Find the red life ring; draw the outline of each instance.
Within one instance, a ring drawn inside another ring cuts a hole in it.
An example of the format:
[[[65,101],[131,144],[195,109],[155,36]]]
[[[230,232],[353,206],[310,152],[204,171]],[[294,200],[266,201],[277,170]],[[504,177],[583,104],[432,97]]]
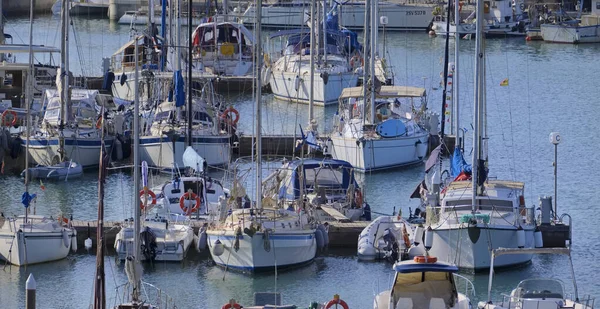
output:
[[[201,201],[200,197],[196,194],[192,192],[185,192],[180,198],[179,202],[181,210],[187,215],[191,214],[193,212],[198,210],[200,206],[201,202]],[[195,200],[195,202],[194,207],[190,208],[184,204],[186,200]]]
[[[17,122],[17,113],[13,110],[5,110],[2,114],[2,124],[5,126],[15,126]],[[9,114],[13,115],[12,116],[12,121],[9,122],[11,123],[7,123],[6,118],[6,116]]]
[[[325,306],[325,309],[327,309],[331,308],[335,305],[334,309],[335,308],[339,308],[340,305],[343,309],[349,309],[349,308],[346,302],[339,298],[339,295],[335,294],[333,299],[328,302]]]
[[[154,192],[150,190],[147,190],[147,193],[152,199],[150,203],[151,205],[155,205],[157,200],[156,201],[156,196]],[[141,190],[139,193],[140,198],[143,198],[145,195],[144,190]],[[140,201],[140,206],[143,211],[145,208],[143,201]]]
[[[413,260],[414,262],[419,263],[436,263],[437,261],[437,257],[429,256],[425,256],[421,255],[419,256],[415,256]]]
[[[225,121],[227,123],[232,126],[235,126],[239,120],[240,116],[239,112],[233,107],[230,107],[226,109],[221,116],[221,119]],[[233,119],[228,118],[229,114],[232,113],[235,115],[235,119],[231,120]]]
[[[237,309],[241,309],[241,306],[239,304],[235,303],[236,304],[226,303],[228,304],[223,305],[221,309],[229,309],[233,308]]]

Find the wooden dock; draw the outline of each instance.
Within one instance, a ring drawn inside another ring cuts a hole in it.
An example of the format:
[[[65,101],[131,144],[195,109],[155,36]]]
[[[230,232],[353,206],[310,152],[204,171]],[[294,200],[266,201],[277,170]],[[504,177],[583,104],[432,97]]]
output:
[[[363,221],[357,222],[326,222],[329,226],[329,246],[340,248],[356,248],[359,235],[369,222]],[[96,245],[97,225],[97,221],[91,221],[73,220],[71,225],[76,229],[77,233],[78,248],[83,248],[84,241],[89,237],[93,240],[94,247]],[[116,236],[124,222],[110,221],[104,222],[104,242],[108,248],[113,248]],[[199,229],[206,223],[202,221],[191,221],[191,225],[197,235]]]

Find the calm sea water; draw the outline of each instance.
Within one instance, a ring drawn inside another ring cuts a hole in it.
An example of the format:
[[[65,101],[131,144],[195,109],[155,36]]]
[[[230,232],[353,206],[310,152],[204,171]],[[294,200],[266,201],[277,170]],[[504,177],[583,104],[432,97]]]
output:
[[[580,294],[590,294],[600,297],[600,283],[595,279],[599,272],[600,231],[595,217],[597,186],[600,181],[599,167],[600,117],[598,80],[600,45],[559,45],[525,41],[520,38],[487,41],[487,101],[489,141],[490,174],[499,178],[525,181],[527,205],[535,205],[539,196],[553,193],[553,148],[548,139],[549,132],[558,131],[563,137],[558,156],[559,172],[558,210],[573,216],[573,257]],[[353,308],[372,308],[373,291],[387,286],[391,272],[391,264],[358,262],[353,248],[346,250],[328,250],[307,267],[275,274],[249,276],[225,271],[213,265],[209,255],[192,253],[184,263],[146,265],[144,280],[157,285],[174,297],[181,308],[218,308],[232,297],[249,305],[255,291],[281,291],[285,302],[306,306],[313,300],[327,301],[337,292]],[[76,254],[58,262],[19,268],[6,266],[0,272],[0,308],[24,307],[24,285],[29,273],[33,273],[38,283],[38,308],[84,308],[91,302],[93,291],[92,282],[96,258],[90,254]],[[388,57],[396,72],[396,84],[426,87],[431,108],[439,111],[442,94],[440,88],[444,39],[430,38],[422,32],[409,33],[389,33],[386,38]],[[71,67],[76,74],[99,75],[101,58],[110,56],[118,47],[129,40],[129,26],[110,25],[107,21],[74,18],[73,22],[77,31],[77,39],[71,38]],[[91,170],[81,180],[65,183],[45,183],[46,190],[34,189],[40,195],[35,210],[40,214],[72,213],[76,219],[95,220],[97,201],[97,175]],[[416,206],[408,197],[423,176],[423,166],[364,175],[367,198],[374,211],[385,213]],[[568,290],[572,286],[567,261],[564,257],[541,256],[534,258],[533,263],[522,268],[498,272],[492,294],[508,293],[521,279],[548,276],[564,278]],[[263,115],[265,133],[292,133],[307,122],[307,107],[273,100],[265,95]],[[124,172],[114,172],[108,178],[106,188],[106,219],[117,220],[131,216],[131,175]],[[467,129],[466,145],[470,145],[473,86],[473,41],[461,41],[461,126]],[[20,196],[23,191],[22,178],[3,174],[0,178],[0,210],[7,214],[21,214]],[[43,16],[35,20],[35,43],[59,46],[57,18]],[[243,114],[239,129],[249,135],[252,131],[253,98],[250,93],[234,94],[223,94]],[[115,263],[113,257],[107,257],[107,290],[110,297],[114,297],[114,287],[126,281],[123,266]],[[15,36],[15,43],[27,40],[28,20],[9,18],[5,31]],[[486,299],[488,274],[463,273],[476,285],[478,301]],[[315,113],[322,130],[329,128],[335,108],[317,108]],[[153,176],[150,183],[158,184],[166,180],[166,176]],[[509,77],[510,87],[500,87],[499,82]],[[247,183],[252,186],[252,176]]]

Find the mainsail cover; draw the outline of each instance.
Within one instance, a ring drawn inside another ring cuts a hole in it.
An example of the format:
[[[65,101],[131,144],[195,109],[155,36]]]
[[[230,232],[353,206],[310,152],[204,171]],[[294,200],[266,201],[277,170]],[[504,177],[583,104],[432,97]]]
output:
[[[464,158],[462,151],[459,146],[456,146],[452,157],[451,164],[451,173],[452,177],[456,177],[463,172],[470,174],[472,173],[472,168],[470,164],[467,164]]]

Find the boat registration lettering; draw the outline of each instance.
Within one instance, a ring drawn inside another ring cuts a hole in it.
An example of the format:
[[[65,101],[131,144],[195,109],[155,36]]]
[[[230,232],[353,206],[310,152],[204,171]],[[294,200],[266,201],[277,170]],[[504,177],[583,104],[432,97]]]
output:
[[[406,14],[407,16],[422,15],[426,15],[426,11],[422,10],[424,11],[407,11]]]

